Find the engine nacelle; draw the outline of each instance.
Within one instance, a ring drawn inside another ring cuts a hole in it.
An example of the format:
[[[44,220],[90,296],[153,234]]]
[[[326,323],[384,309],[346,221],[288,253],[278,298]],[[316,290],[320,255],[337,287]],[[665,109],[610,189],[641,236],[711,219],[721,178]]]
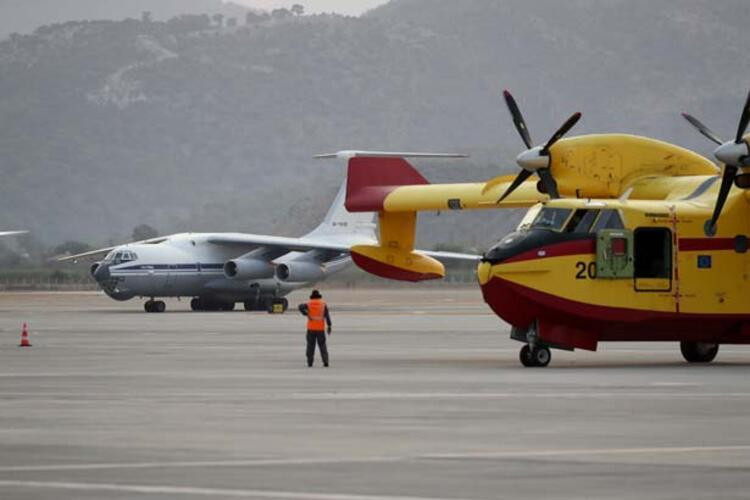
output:
[[[97,269],[98,269],[101,263],[99,262],[94,262],[96,263],[92,263],[89,269],[90,275],[93,278]]]
[[[239,259],[230,260],[225,263],[223,267],[225,276],[230,279],[266,279],[274,276],[274,268],[272,264],[264,260],[239,258]]]
[[[287,282],[311,282],[320,280],[327,274],[325,268],[316,263],[303,261],[299,262],[293,261],[291,262],[278,265],[276,269],[276,275],[279,280]]]

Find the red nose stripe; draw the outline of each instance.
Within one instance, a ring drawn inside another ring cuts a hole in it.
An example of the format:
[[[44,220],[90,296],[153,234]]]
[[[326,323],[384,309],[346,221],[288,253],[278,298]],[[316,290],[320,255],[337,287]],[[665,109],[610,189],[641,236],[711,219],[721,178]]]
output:
[[[534,260],[542,258],[556,257],[574,255],[595,254],[596,250],[596,242],[592,239],[563,242],[533,249],[522,253],[503,261],[505,263],[519,262],[529,260]]]

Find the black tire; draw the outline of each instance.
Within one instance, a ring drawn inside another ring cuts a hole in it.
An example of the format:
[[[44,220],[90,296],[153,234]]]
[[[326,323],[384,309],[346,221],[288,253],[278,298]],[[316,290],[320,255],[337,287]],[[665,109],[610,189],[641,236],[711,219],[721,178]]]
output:
[[[282,298],[281,301],[281,302],[283,305],[283,311],[285,312],[288,310],[289,304],[288,300],[286,298]]]
[[[529,345],[525,345],[520,349],[519,357],[520,361],[524,367],[531,367],[535,366],[531,354],[531,349]]]
[[[191,310],[196,311],[200,311],[203,309],[202,305],[202,301],[198,298],[195,298],[191,299],[190,304]]]
[[[153,312],[162,313],[166,310],[166,305],[164,301],[155,301],[153,304]]]
[[[235,308],[235,303],[233,302],[229,302],[221,304],[220,310],[223,311],[233,311]]]
[[[258,309],[255,301],[246,301],[243,303],[245,311],[254,311]]]
[[[265,307],[266,311],[270,314],[273,314],[274,312],[274,301],[272,300],[268,300],[265,305]]]
[[[715,359],[719,349],[719,344],[702,342],[680,342],[680,349],[685,360],[690,363],[709,363]]]
[[[144,308],[145,312],[150,313],[154,312],[153,306],[154,302],[152,301],[146,301],[148,302],[144,303]]]

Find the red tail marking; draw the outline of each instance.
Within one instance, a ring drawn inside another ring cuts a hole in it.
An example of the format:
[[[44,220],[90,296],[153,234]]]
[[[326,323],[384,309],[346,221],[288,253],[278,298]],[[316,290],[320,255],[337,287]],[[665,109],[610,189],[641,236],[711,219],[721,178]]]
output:
[[[385,198],[391,192],[399,186],[410,185],[423,185],[429,183],[412,165],[402,158],[355,157],[348,161],[347,195],[345,205],[350,212],[359,212],[382,211]]]

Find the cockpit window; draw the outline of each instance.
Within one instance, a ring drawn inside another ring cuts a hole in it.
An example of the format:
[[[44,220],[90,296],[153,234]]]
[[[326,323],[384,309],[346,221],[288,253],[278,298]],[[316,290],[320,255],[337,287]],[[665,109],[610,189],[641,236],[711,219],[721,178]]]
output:
[[[136,260],[138,258],[136,252],[128,251],[112,250],[104,259],[105,262],[111,262],[115,265]]]
[[[557,231],[561,230],[571,214],[572,210],[570,209],[556,208],[543,208],[535,219],[531,225],[531,228],[538,229],[549,229]]]
[[[602,229],[624,229],[624,224],[617,210],[613,209],[602,210],[602,211],[594,226],[593,231],[596,232]]]
[[[593,209],[577,209],[566,225],[564,231],[568,233],[587,233],[589,232],[594,221],[599,213],[599,210]]]

